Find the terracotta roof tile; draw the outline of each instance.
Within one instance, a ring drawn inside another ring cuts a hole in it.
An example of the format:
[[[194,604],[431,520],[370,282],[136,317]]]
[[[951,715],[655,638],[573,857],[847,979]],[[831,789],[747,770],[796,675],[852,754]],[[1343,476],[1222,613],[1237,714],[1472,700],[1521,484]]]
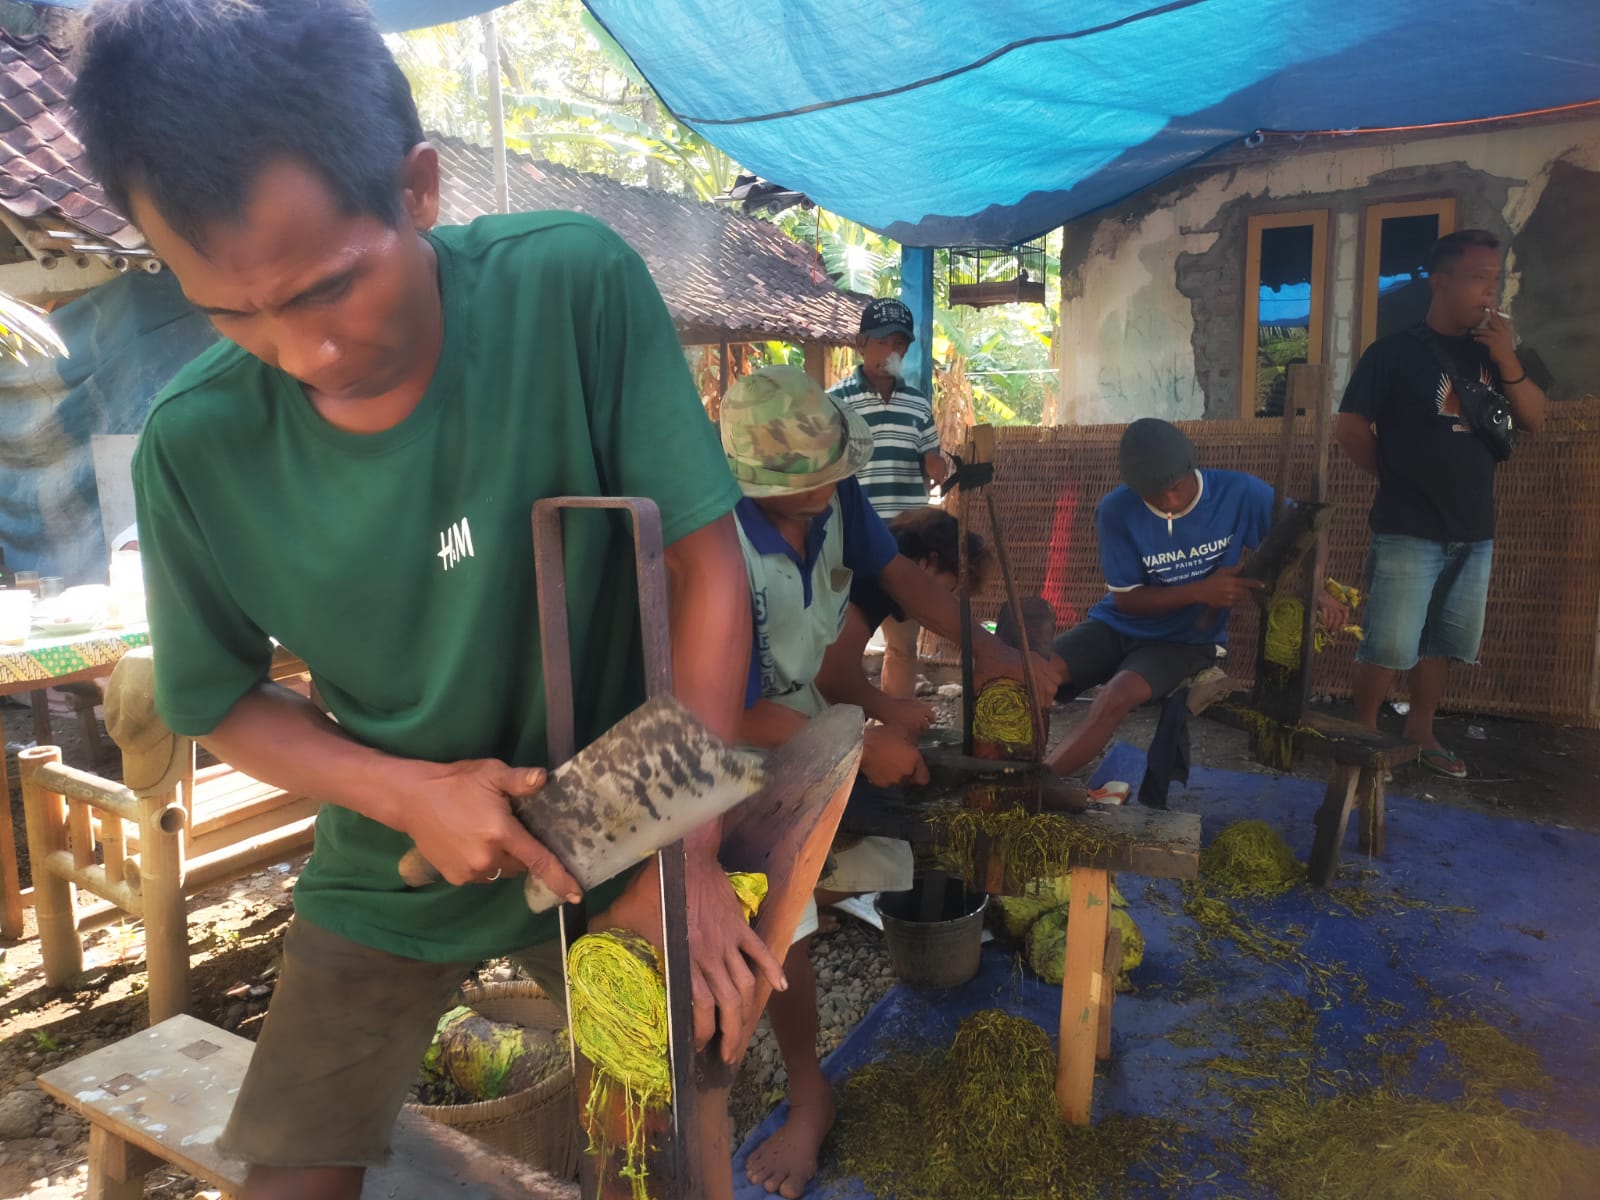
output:
[[[62,50],[40,37],[25,38],[0,33],[0,206],[22,220],[54,220],[83,229],[86,241],[103,241],[124,249],[142,246],[142,239],[127,218],[108,206],[103,190],[88,174],[82,147],[71,127],[65,99],[74,78]]]
[[[769,223],[714,205],[623,183],[515,154],[508,161],[508,188],[512,210],[564,209],[585,212],[610,226],[641,254],[649,268],[681,334],[704,341],[781,339],[795,342],[820,341],[838,345],[853,343],[867,297],[839,290],[819,267],[813,267],[812,252]],[[461,223],[494,210],[493,170],[489,150],[453,138],[429,135],[440,152],[444,174],[442,219]]]

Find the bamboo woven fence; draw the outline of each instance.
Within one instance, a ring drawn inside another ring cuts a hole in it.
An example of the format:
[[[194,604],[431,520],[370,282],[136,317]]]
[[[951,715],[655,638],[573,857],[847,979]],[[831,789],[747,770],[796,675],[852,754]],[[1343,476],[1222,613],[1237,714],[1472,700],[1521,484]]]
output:
[[[1600,400],[1587,399],[1557,405],[1545,431],[1524,438],[1513,458],[1497,472],[1496,499],[1498,518],[1494,566],[1480,666],[1453,669],[1444,705],[1451,710],[1600,728]],[[994,489],[1007,544],[1022,594],[1037,593],[1054,605],[1059,630],[1081,620],[1104,593],[1093,523],[1096,504],[1118,484],[1116,453],[1123,425],[998,429]],[[1337,507],[1331,531],[1331,574],[1360,587],[1368,533],[1366,519],[1375,485],[1334,446],[1330,449],[1329,498]],[[1275,421],[1245,420],[1183,423],[1200,452],[1202,466],[1246,471],[1271,482],[1277,477],[1279,434]],[[1319,657],[1312,687],[1316,694],[1348,696],[1354,648],[1345,638]],[[1242,679],[1253,676],[1257,622],[1254,606],[1235,611],[1227,670]],[[1308,495],[1312,465],[1309,421],[1303,423],[1291,470],[1290,495]],[[1004,597],[997,581],[974,600],[980,619],[993,619]],[[937,662],[954,662],[953,647],[936,639],[928,648]],[[988,537],[988,520],[979,504],[972,528]]]

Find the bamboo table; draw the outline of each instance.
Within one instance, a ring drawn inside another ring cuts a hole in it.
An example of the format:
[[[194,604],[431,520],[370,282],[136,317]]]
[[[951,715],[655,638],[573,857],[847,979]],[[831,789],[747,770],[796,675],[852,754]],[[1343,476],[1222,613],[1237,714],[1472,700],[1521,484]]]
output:
[[[47,689],[106,675],[129,650],[149,643],[148,626],[141,624],[112,629],[104,628],[67,636],[34,636],[21,645],[0,645],[0,696],[24,693],[36,693],[34,709],[37,741],[41,714],[40,698]],[[15,940],[22,938],[24,894],[20,886],[9,779],[4,754],[0,752],[0,796],[4,797],[0,821],[0,938]],[[48,718],[46,714],[44,738],[48,739]]]

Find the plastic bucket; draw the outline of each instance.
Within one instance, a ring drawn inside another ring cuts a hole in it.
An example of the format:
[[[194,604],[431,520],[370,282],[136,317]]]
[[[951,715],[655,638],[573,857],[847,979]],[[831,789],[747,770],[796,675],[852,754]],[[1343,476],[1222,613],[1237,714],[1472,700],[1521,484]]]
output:
[[[942,895],[927,896],[922,885],[909,891],[881,894],[874,905],[882,920],[892,967],[898,979],[910,985],[949,988],[971,981],[979,969],[984,918],[988,897],[981,893],[968,893],[959,878],[945,879]],[[938,880],[930,883],[937,893]]]

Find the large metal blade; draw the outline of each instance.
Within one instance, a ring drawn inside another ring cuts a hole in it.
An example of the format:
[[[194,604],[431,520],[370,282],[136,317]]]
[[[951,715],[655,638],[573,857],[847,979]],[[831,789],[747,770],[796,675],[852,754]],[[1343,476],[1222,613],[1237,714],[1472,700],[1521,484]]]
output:
[[[726,812],[761,788],[768,778],[761,756],[737,750],[712,733],[672,696],[664,695],[650,699],[552,773],[543,789],[531,796],[512,799],[513,811],[523,826],[546,846],[587,891]],[[435,881],[439,876],[415,849],[401,859],[401,876],[410,884]],[[537,876],[528,876],[527,899],[533,911],[547,911],[561,901]]]

